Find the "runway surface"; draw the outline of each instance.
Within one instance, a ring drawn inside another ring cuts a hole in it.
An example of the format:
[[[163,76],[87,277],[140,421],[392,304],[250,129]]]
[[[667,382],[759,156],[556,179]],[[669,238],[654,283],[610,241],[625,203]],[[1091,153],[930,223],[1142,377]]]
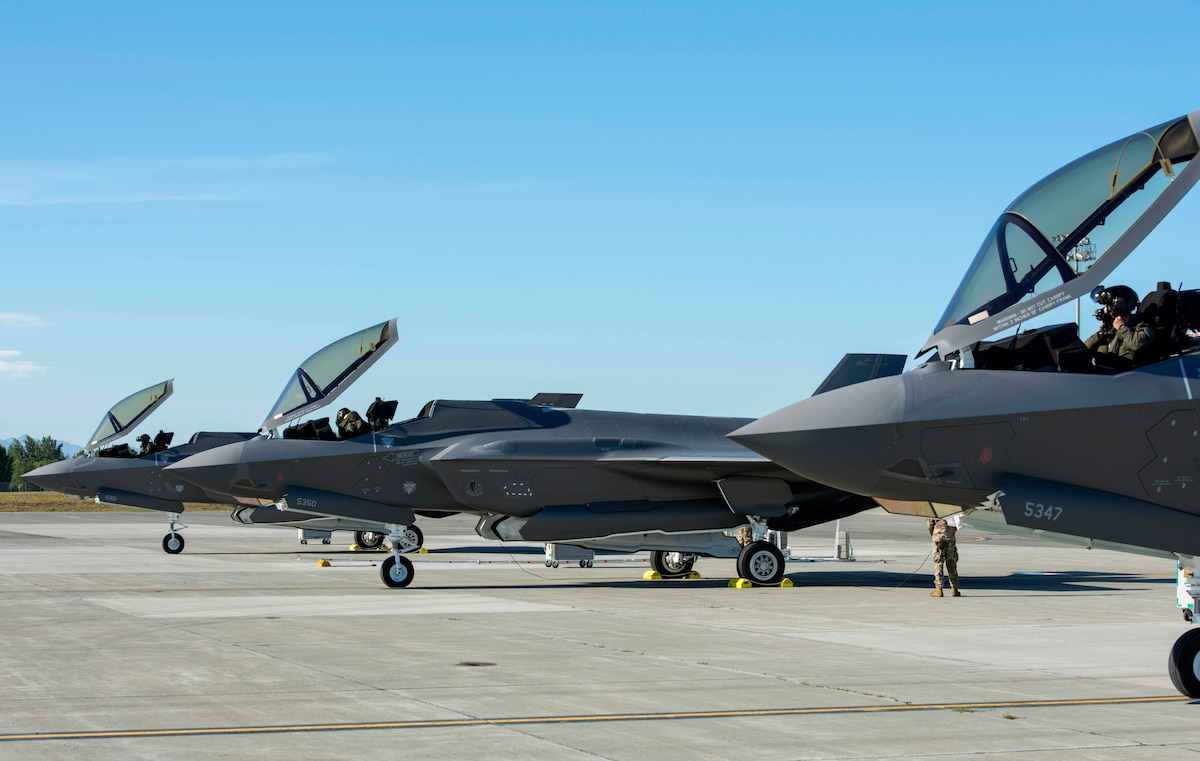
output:
[[[598,556],[595,568],[543,566],[540,546],[491,544],[474,535],[470,518],[422,521],[429,553],[414,556],[414,586],[400,591],[383,587],[376,567],[384,553],[349,552],[350,534],[334,534],[334,544],[300,546],[293,530],[242,527],[220,513],[187,514],[186,551],[173,557],[159,549],[166,521],[151,513],[0,515],[0,759],[315,758],[500,759],[855,759],[972,758],[1039,759],[1176,759],[1200,755],[1197,706],[1177,695],[1167,676],[1167,653],[1186,625],[1174,606],[1174,569],[1171,561],[960,531],[963,598],[932,599],[928,536],[922,521],[874,512],[842,522],[854,546],[855,562],[833,562],[833,525],[791,534],[792,555],[818,561],[789,563],[790,588],[732,589],[733,560],[701,560],[699,581],[644,582],[645,556]]]

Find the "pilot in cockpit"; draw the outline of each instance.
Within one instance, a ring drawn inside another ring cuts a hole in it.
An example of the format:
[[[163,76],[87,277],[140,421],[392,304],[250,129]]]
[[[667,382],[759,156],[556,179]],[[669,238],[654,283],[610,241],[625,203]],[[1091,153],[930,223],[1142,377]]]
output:
[[[1119,285],[1100,289],[1093,293],[1093,299],[1102,307],[1094,314],[1101,323],[1100,329],[1086,340],[1085,345],[1096,355],[1097,365],[1109,361],[1118,370],[1142,364],[1147,360],[1154,347],[1156,335],[1153,326],[1136,312],[1139,301],[1137,294],[1129,286]]]
[[[369,431],[368,430],[366,423],[358,413],[347,408],[341,408],[337,413],[335,420],[339,435],[343,439],[353,438]]]
[[[139,452],[139,456],[150,454],[154,451],[154,446],[148,434],[142,433],[137,439],[140,445]]]

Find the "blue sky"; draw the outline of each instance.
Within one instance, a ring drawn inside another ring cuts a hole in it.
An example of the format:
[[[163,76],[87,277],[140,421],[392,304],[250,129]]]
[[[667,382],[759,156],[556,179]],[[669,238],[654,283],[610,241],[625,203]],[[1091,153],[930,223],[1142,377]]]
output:
[[[540,391],[582,392],[588,408],[758,417],[808,395],[845,351],[913,352],[921,346],[995,216],[1025,187],[1075,157],[1134,131],[1200,108],[1190,32],[1200,19],[1197,2],[1163,2],[1148,13],[1123,2],[1040,2],[239,3],[11,3],[0,7],[0,262],[0,438],[27,434],[83,443],[111,402],[159,380],[176,378],[176,394],[147,424],[186,437],[198,430],[254,430],[296,365],[319,347],[359,328],[399,315],[402,339],[344,398],[362,410],[375,395],[398,399],[403,417],[433,398],[526,397]],[[1141,292],[1163,278],[1196,288],[1197,199],[1188,197],[1117,274]]]

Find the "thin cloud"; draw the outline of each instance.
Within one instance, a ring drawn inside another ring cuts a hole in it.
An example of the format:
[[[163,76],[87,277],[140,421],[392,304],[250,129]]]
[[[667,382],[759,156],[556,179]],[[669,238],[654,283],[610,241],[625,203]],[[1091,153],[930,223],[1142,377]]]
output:
[[[40,316],[18,313],[0,313],[0,326],[11,328],[42,327],[48,325]]]
[[[22,198],[0,195],[0,206],[36,206],[86,204],[125,204],[160,203],[217,202],[231,200],[230,197],[211,195],[147,195],[116,195],[112,196],[92,195],[52,197],[32,197]]]
[[[0,350],[0,379],[21,379],[28,378],[39,372],[46,370],[47,368],[27,360],[12,360],[11,358],[20,356],[22,352],[9,350]]]
[[[319,171],[334,164],[335,160],[328,155],[300,153],[233,157],[104,158],[85,161],[21,160],[0,161],[0,206],[24,206],[171,203],[209,203],[231,201],[263,190],[280,181],[293,181],[296,173]]]

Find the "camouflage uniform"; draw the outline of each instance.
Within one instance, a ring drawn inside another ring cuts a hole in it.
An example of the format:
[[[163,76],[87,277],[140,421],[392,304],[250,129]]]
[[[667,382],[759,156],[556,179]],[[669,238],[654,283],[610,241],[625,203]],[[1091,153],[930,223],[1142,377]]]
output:
[[[751,528],[748,524],[738,529],[737,538],[738,542],[744,547],[751,543],[753,540],[753,533]]]
[[[1143,361],[1155,344],[1155,331],[1152,327],[1135,316],[1127,319],[1126,323],[1117,329],[1109,341],[1104,342],[1099,333],[1094,334],[1085,341],[1086,347],[1096,353],[1106,353],[1111,354],[1136,365]]]
[[[367,428],[365,422],[358,413],[343,407],[338,412],[336,416],[336,423],[339,434],[343,439],[351,438],[367,432]]]
[[[943,519],[927,519],[927,528],[932,538],[933,546],[934,573],[935,591],[930,594],[934,597],[942,597],[944,579],[948,579],[952,590],[952,596],[959,597],[957,567],[958,555],[956,544],[956,526]]]

